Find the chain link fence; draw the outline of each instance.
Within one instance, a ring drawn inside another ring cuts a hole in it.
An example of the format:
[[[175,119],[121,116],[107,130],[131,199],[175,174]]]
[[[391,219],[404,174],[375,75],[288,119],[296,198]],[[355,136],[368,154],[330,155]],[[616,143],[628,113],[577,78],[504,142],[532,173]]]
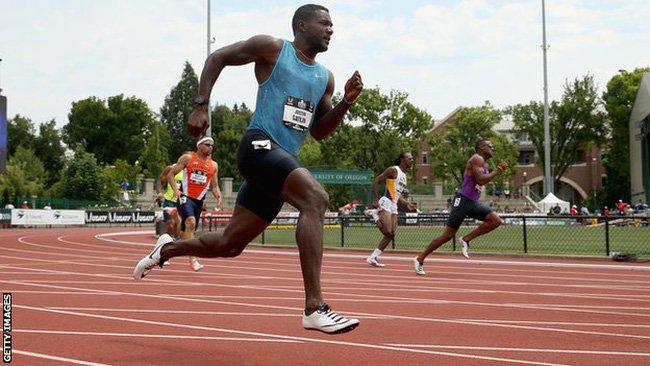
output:
[[[472,241],[471,252],[564,255],[610,256],[617,253],[633,253],[639,255],[650,255],[650,216],[558,216],[501,214],[502,224],[499,228]],[[382,235],[371,218],[363,216],[333,216],[325,218],[324,229],[324,246],[332,248],[366,249],[370,250],[376,247]],[[388,248],[401,251],[420,251],[427,247],[431,241],[442,233],[449,214],[412,214],[408,213],[398,216],[399,225],[394,240]],[[297,222],[297,216],[277,218],[254,242],[263,245],[286,246],[295,246],[295,229]],[[457,240],[477,227],[481,222],[467,218],[454,239],[440,247],[438,251],[453,251],[460,250]],[[208,218],[203,221],[201,229],[206,231],[217,230],[227,223],[222,218],[220,224]]]

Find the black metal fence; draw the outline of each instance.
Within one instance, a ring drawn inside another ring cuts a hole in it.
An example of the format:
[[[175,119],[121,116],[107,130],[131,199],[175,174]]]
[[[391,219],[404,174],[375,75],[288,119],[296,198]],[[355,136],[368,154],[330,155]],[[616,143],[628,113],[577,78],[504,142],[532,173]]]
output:
[[[609,256],[618,253],[650,254],[650,216],[556,216],[509,214],[501,214],[502,225],[494,231],[475,239],[469,244],[473,252]],[[323,239],[325,247],[339,247],[355,249],[373,249],[382,237],[371,218],[363,216],[330,216],[325,218]],[[398,215],[398,227],[396,235],[390,247],[395,250],[405,250],[420,251],[442,232],[447,220],[448,214],[407,214]],[[295,228],[298,218],[296,216],[278,217],[255,241],[262,244],[288,246],[295,246]],[[439,249],[443,251],[457,251],[457,238],[472,232],[481,222],[470,219],[466,219],[454,238]],[[207,218],[203,220],[201,229],[206,231],[217,230],[228,222],[222,217],[217,219]]]

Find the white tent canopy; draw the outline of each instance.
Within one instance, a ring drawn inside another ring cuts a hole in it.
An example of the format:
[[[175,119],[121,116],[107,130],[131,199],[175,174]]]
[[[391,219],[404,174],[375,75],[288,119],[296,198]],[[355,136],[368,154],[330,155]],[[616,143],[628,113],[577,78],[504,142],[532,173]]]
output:
[[[561,212],[570,212],[570,203],[562,200],[557,197],[552,193],[549,193],[546,197],[537,203],[537,205],[544,214],[548,214],[549,210],[557,206],[561,207]]]

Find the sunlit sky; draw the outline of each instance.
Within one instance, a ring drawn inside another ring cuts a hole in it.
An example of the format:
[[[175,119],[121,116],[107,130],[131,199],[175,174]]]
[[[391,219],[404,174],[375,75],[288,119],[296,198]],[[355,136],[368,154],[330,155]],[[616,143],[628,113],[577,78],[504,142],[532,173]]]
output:
[[[334,33],[329,50],[316,58],[335,74],[336,92],[341,92],[345,81],[355,70],[359,70],[367,87],[378,87],[386,93],[393,89],[408,93],[411,102],[439,120],[457,107],[479,105],[489,99],[497,108],[543,99],[542,22],[541,1],[474,0],[458,1],[443,0],[409,1],[332,0],[319,3],[329,8],[334,25]],[[0,87],[8,100],[8,118],[18,114],[31,118],[37,124],[55,119],[59,127],[65,125],[72,102],[95,96],[101,99],[120,94],[142,98],[154,112],[159,112],[165,97],[180,79],[185,61],[189,61],[199,75],[207,54],[207,0],[122,0],[100,1],[74,0],[0,0]],[[608,80],[622,69],[650,66],[649,30],[650,8],[646,0],[546,0],[549,99],[560,99],[565,81],[592,73],[602,93]],[[266,34],[292,40],[291,16],[303,1],[213,1],[211,5],[211,32],[216,39],[212,50],[257,34]],[[212,102],[230,105],[243,102],[254,107],[256,86],[252,65],[225,69],[212,92]]]

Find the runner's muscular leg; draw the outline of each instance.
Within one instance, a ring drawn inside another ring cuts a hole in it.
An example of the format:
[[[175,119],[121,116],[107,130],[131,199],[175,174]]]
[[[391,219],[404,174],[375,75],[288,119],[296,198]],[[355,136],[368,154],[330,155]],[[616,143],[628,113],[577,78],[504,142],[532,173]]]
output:
[[[196,221],[195,217],[191,216],[192,217],[187,217],[185,220],[185,230],[182,234],[181,237],[184,239],[189,239],[194,238],[194,234],[196,225]]]
[[[285,180],[280,198],[300,210],[298,225],[296,231],[296,240],[298,245],[306,299],[305,306],[305,311],[308,316],[324,303],[322,295],[320,278],[323,252],[322,246],[323,232],[323,222],[324,214],[327,208],[329,197],[323,188],[306,168],[299,168],[292,171]]]
[[[173,242],[164,246],[161,251],[161,258],[166,259],[178,256],[195,256],[207,258],[218,257],[234,257],[239,255],[249,243],[265,230],[269,223],[242,206],[237,205],[230,222],[223,232],[215,232],[207,233],[198,238],[178,241]]]
[[[501,220],[499,216],[495,212],[491,212],[486,216],[484,222],[471,232],[469,234],[465,235],[463,239],[467,242],[469,242],[479,236],[486,234],[495,229],[501,225]]]
[[[458,230],[448,226],[444,226],[443,233],[432,241],[426,249],[417,256],[419,262],[422,264],[424,263],[424,259],[430,254],[445,243],[452,239],[457,231]]]
[[[395,233],[395,227],[393,221],[393,215],[389,211],[383,210],[379,214],[379,220],[377,221],[377,225],[382,233],[383,236],[378,245],[378,249],[382,251],[387,247],[390,242],[394,237]]]

